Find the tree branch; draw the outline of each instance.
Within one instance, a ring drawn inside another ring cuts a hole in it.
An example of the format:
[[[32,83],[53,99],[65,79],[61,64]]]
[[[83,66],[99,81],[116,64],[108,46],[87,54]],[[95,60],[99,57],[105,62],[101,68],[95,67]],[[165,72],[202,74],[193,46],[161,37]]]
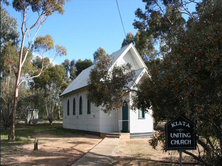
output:
[[[26,32],[28,32],[38,25],[44,17],[45,15],[46,14],[41,14],[36,21]]]
[[[198,143],[207,151],[209,152],[210,151],[210,147],[205,143],[204,143],[203,139],[202,141],[198,135],[197,139]]]
[[[192,20],[194,18],[192,14],[191,14],[189,10],[187,10],[184,6],[183,0],[181,0],[181,4],[182,8],[187,12],[185,13],[186,12],[182,12],[190,16],[191,16]]]
[[[30,42],[28,44],[28,48],[26,52],[25,57],[23,58],[21,66],[23,66],[26,59],[29,51],[32,43],[36,36],[39,30],[48,17],[46,15],[44,19],[42,22],[41,22],[36,31]]]
[[[24,82],[28,80],[30,80],[34,78],[36,78],[40,76],[44,68],[44,67],[43,63],[44,65],[44,60],[42,57],[42,66],[40,71],[37,75],[29,77],[20,81],[19,84],[19,86]]]
[[[185,153],[189,155],[190,156],[191,156],[196,160],[201,162],[205,165],[208,165],[206,162],[199,157],[198,157],[192,153],[185,150],[186,151],[182,151]]]
[[[155,0],[156,5],[158,6],[162,13],[164,13],[163,9],[161,7],[158,3],[157,0]],[[173,25],[174,24],[170,19],[169,17],[166,17],[169,22]]]

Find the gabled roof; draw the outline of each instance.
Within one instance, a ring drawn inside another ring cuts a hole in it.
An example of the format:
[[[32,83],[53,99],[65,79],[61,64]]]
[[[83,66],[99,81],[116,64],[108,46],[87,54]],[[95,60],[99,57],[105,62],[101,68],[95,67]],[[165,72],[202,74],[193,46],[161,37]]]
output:
[[[145,64],[137,51],[133,44],[132,43],[130,44],[125,46],[119,50],[115,52],[111,55],[113,58],[113,63],[109,70],[111,70],[115,64],[116,66],[118,62],[120,63],[127,63],[127,59],[129,61],[130,58],[132,58],[131,55],[133,56],[134,59],[133,60],[131,59],[131,62],[136,63],[135,74],[134,81],[131,81],[128,85],[129,87],[133,86],[136,82],[137,78],[143,73],[143,75],[145,70],[147,73],[147,68]],[[88,81],[90,73],[90,72],[95,65],[93,65],[89,67],[81,72],[66,89],[62,92],[61,96],[71,93],[77,90],[85,87],[88,85]],[[123,58],[126,56],[125,61]],[[130,52],[130,54],[126,54],[129,52]]]
[[[135,74],[133,80],[130,82],[129,82],[127,86],[131,88],[133,88],[134,85],[138,84],[138,83],[143,75],[146,73],[148,77],[148,73],[146,69],[147,68],[142,68],[137,70],[136,69]]]
[[[119,60],[120,59],[124,57],[127,53],[128,52],[130,51],[136,59],[138,62],[139,64],[140,62],[141,66],[140,68],[147,68],[147,67],[142,59],[134,45],[131,42],[130,44],[123,47],[119,50],[115,52],[111,55],[113,58],[113,66],[112,64],[111,68],[115,65],[116,65]]]
[[[93,65],[89,67],[82,71],[73,81],[62,93],[60,96],[62,96],[77,90],[87,86],[88,84],[89,75],[92,68],[94,68],[95,65]]]

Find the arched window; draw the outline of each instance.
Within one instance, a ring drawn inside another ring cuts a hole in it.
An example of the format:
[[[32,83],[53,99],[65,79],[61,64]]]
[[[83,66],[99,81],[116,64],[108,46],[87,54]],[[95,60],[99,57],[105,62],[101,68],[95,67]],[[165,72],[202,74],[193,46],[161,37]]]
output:
[[[76,105],[75,98],[73,98],[73,115],[77,114],[76,113]]]
[[[82,97],[80,95],[79,102],[79,113],[81,116],[82,112]]]
[[[69,115],[69,99],[67,102],[67,115]]]
[[[91,114],[91,103],[89,99],[87,99],[87,114]]]

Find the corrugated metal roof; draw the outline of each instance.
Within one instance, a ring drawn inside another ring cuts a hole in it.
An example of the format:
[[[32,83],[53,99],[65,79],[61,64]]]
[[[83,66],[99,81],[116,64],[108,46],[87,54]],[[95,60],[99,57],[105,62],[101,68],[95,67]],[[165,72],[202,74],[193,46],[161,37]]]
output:
[[[90,72],[92,68],[94,68],[95,65],[93,65],[89,67],[82,71],[73,81],[62,93],[61,96],[62,96],[69,93],[84,87],[88,85],[88,81]]]
[[[86,87],[88,84],[88,83],[90,72],[94,67],[96,65],[93,65],[89,67],[81,72],[73,81],[62,93],[60,96],[63,96],[70,93],[82,88]],[[125,46],[119,50],[115,52],[111,55],[113,58],[113,64],[120,58],[123,53],[128,51],[133,45],[132,43],[130,44]],[[144,68],[137,70],[135,74],[135,80],[138,79],[137,78],[143,70]],[[135,81],[131,81],[128,85],[133,86],[133,85]]]
[[[120,57],[124,52],[125,51],[126,51],[131,47],[129,46],[133,46],[132,42],[131,44],[127,45],[123,47],[119,50],[111,54],[113,55],[111,55],[113,58],[113,64],[117,61],[118,57],[119,59]]]

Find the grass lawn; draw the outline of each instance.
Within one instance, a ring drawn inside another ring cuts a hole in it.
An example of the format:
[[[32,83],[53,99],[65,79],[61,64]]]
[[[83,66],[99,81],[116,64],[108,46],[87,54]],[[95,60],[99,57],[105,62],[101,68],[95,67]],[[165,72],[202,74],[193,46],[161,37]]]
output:
[[[65,129],[62,127],[62,123],[58,122],[52,125],[48,124],[50,123],[45,123],[45,121],[41,121],[40,123],[33,125],[26,125],[20,121],[16,124],[15,135],[15,141],[11,142],[8,142],[8,136],[10,132],[10,129],[5,130],[1,130],[1,150],[3,147],[3,149],[7,146],[19,145],[31,143],[29,142],[34,138],[36,134],[42,134],[42,135],[46,134],[56,136],[65,137],[70,136],[74,136],[81,135],[81,133],[77,132],[79,133],[69,130]]]

